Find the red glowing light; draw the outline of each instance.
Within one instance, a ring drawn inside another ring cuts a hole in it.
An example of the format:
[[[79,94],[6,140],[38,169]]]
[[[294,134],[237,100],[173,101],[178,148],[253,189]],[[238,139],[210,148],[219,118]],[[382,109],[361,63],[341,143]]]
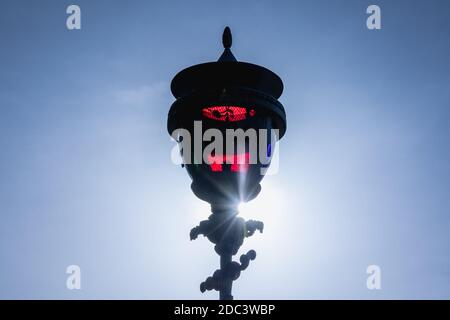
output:
[[[245,120],[247,115],[247,109],[243,107],[233,106],[210,106],[212,107],[203,108],[202,112],[204,116],[210,119],[227,122],[225,121],[233,122],[238,121]]]
[[[209,155],[208,158],[208,162],[213,172],[223,172],[223,165],[231,164],[230,169],[233,172],[247,172],[249,167],[250,153],[243,153],[245,154],[222,155],[213,155],[215,156]]]
[[[249,164],[250,154],[248,153],[243,153],[245,154],[236,155],[232,155],[232,160],[231,171],[236,172],[245,172],[248,170]]]
[[[222,166],[223,160],[223,158],[219,156],[215,156],[209,155],[208,158],[208,162],[210,165],[212,171],[215,172],[222,172],[223,170]]]

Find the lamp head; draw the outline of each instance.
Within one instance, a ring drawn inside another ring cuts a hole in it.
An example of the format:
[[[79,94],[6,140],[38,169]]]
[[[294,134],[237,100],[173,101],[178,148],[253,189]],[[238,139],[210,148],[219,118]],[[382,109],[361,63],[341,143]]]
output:
[[[275,73],[261,66],[237,61],[231,51],[232,39],[230,28],[226,27],[223,34],[224,51],[218,61],[195,65],[180,71],[171,82],[171,90],[176,100],[172,105],[169,112],[167,126],[170,135],[182,129],[190,134],[189,145],[186,137],[174,136],[182,147],[182,155],[185,166],[192,180],[191,187],[196,196],[216,206],[249,201],[258,195],[261,188],[260,184],[274,151],[276,141],[282,138],[286,130],[286,116],[284,108],[278,100],[283,90],[283,83]],[[211,142],[217,143],[219,132],[222,138],[222,148],[212,148]]]

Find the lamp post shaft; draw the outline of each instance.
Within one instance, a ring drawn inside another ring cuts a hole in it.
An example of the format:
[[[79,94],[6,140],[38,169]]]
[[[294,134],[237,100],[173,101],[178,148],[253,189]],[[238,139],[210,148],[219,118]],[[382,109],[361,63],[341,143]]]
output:
[[[230,255],[221,255],[220,258],[220,267],[223,272],[223,283],[219,292],[219,299],[222,300],[233,300],[233,297],[231,293],[232,291],[232,285],[233,279],[230,278],[230,274],[229,270],[232,260],[232,256]]]

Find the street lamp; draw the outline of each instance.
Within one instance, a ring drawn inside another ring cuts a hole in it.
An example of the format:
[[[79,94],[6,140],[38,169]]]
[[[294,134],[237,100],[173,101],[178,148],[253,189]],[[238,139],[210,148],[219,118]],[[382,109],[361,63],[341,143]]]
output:
[[[240,263],[232,261],[232,256],[236,255],[245,237],[249,237],[257,231],[263,232],[263,223],[255,220],[246,221],[238,216],[238,203],[250,201],[258,195],[261,189],[260,183],[270,163],[274,150],[276,141],[282,138],[286,130],[286,115],[283,106],[277,99],[282,95],[283,83],[275,73],[261,66],[237,61],[230,49],[232,44],[231,30],[227,26],[223,33],[224,51],[218,61],[194,65],[179,72],[171,82],[171,90],[176,100],[170,108],[167,125],[169,133],[179,142],[183,165],[192,179],[191,189],[197,197],[211,204],[212,215],[190,231],[191,241],[202,234],[215,244],[215,251],[220,257],[220,268],[200,285],[200,291],[213,290],[219,291],[221,300],[232,300],[232,283],[257,255],[253,249],[240,256]],[[226,148],[219,148],[220,143],[226,144]],[[211,148],[213,140],[215,148]]]

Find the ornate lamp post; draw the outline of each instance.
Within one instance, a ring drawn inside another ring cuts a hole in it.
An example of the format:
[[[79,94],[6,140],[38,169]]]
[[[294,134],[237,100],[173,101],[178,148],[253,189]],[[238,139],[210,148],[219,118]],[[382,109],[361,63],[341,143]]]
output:
[[[220,257],[220,267],[199,286],[202,292],[213,289],[219,291],[221,300],[232,300],[232,284],[248,266],[250,261],[256,259],[256,252],[252,250],[240,256],[240,262],[233,261],[232,257],[236,255],[245,238],[251,236],[257,231],[263,232],[263,222],[251,220],[246,221],[238,216],[238,203],[252,200],[258,195],[261,189],[260,183],[269,165],[277,140],[282,138],[286,130],[286,117],[284,108],[278,100],[283,90],[283,83],[275,73],[261,66],[237,61],[231,51],[232,39],[230,28],[226,27],[223,34],[224,51],[218,61],[192,66],[179,72],[172,81],[171,90],[176,100],[171,107],[168,116],[168,131],[180,143],[184,165],[192,179],[191,189],[197,197],[211,204],[212,215],[190,231],[191,241],[202,234],[215,244],[215,251]],[[250,129],[260,134],[252,142],[247,133],[232,149],[225,152],[212,151],[207,157],[204,155],[208,145],[203,139],[209,129],[213,129],[222,134],[227,145],[237,137],[230,132],[248,133]],[[196,140],[199,134],[202,140],[199,144],[185,144],[191,140],[173,133],[181,129],[193,135]]]

